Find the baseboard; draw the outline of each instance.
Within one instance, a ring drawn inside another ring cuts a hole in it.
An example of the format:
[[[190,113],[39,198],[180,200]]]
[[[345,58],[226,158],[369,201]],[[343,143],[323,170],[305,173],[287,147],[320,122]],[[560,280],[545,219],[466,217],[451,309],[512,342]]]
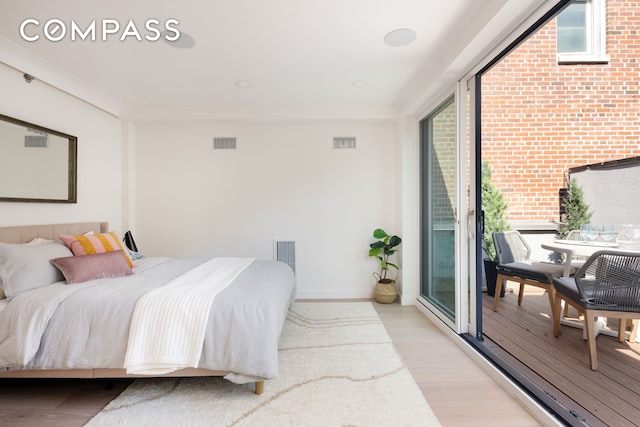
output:
[[[309,299],[317,300],[316,299],[326,300],[341,299],[371,299],[374,297],[373,292],[373,288],[369,291],[360,290],[344,291],[337,291],[333,290],[329,291],[319,290],[298,290],[296,294],[296,300]]]

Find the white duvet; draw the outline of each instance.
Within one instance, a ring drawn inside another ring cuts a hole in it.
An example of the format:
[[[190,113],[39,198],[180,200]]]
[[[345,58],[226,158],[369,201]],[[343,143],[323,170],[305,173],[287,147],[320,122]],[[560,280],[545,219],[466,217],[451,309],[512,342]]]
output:
[[[101,279],[80,284],[66,285],[64,281],[15,296],[0,313],[0,369],[62,369],[123,368],[134,306],[140,297],[153,289],[163,286],[200,264],[193,261],[158,258],[140,260],[133,275],[121,278]],[[246,268],[225,288],[218,293],[211,304],[198,367],[229,372],[228,379],[240,383],[276,377],[278,373],[277,347],[285,316],[295,292],[295,282],[292,271],[286,264],[275,261],[255,260]]]

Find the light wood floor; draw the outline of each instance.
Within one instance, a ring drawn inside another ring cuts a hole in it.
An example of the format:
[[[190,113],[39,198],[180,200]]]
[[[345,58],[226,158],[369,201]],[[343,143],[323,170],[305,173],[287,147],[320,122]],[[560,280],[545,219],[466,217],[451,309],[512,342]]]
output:
[[[430,406],[443,426],[501,427],[536,426],[540,425],[531,415],[415,307],[396,304],[385,305],[374,303],[383,323],[405,363],[422,391]],[[115,381],[112,390],[105,390],[103,381],[69,380],[1,380],[0,385],[0,426],[30,427],[57,426],[71,427],[81,426],[121,392],[129,384],[128,380]]]
[[[400,355],[429,404],[443,426],[507,427],[541,426],[537,420],[478,365],[465,354],[462,350],[421,312],[414,306],[373,304]]]
[[[105,381],[97,380],[18,380],[6,379],[0,381],[0,426],[31,427],[65,427],[82,426],[120,393],[132,381],[128,380],[117,380],[113,382],[113,389],[105,390]]]

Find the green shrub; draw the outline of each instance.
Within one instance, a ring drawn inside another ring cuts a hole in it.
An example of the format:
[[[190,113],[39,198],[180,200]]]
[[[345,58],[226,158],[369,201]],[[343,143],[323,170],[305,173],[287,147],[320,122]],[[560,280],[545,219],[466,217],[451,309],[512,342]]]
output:
[[[564,214],[561,223],[558,228],[556,237],[563,240],[573,230],[579,230],[582,224],[587,224],[591,221],[592,212],[589,211],[589,207],[584,200],[584,195],[582,190],[575,179],[569,180],[569,186],[567,194],[562,203],[564,210]]]
[[[494,232],[509,230],[510,226],[506,218],[506,211],[508,206],[501,191],[491,181],[491,171],[489,163],[483,160],[481,174],[481,205],[484,212],[484,225],[483,246],[490,260],[496,260],[496,254],[492,236]]]

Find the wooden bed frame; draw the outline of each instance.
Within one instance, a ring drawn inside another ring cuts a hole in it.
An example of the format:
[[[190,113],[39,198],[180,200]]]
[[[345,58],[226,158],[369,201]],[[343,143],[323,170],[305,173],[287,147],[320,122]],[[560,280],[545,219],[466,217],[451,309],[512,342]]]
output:
[[[0,227],[0,242],[9,243],[27,243],[36,238],[55,240],[62,234],[84,234],[88,232],[102,233],[110,231],[107,222],[81,222],[83,223],[52,224]],[[0,372],[0,379],[5,378],[62,378],[95,379],[136,378],[151,377],[146,375],[137,375],[127,374],[125,369],[114,369],[96,368],[94,369],[47,370],[13,370]],[[162,375],[158,375],[155,377],[185,377],[208,376],[224,376],[230,372],[218,371],[200,368],[188,368]],[[255,383],[255,392],[258,396],[264,392],[264,380]]]

